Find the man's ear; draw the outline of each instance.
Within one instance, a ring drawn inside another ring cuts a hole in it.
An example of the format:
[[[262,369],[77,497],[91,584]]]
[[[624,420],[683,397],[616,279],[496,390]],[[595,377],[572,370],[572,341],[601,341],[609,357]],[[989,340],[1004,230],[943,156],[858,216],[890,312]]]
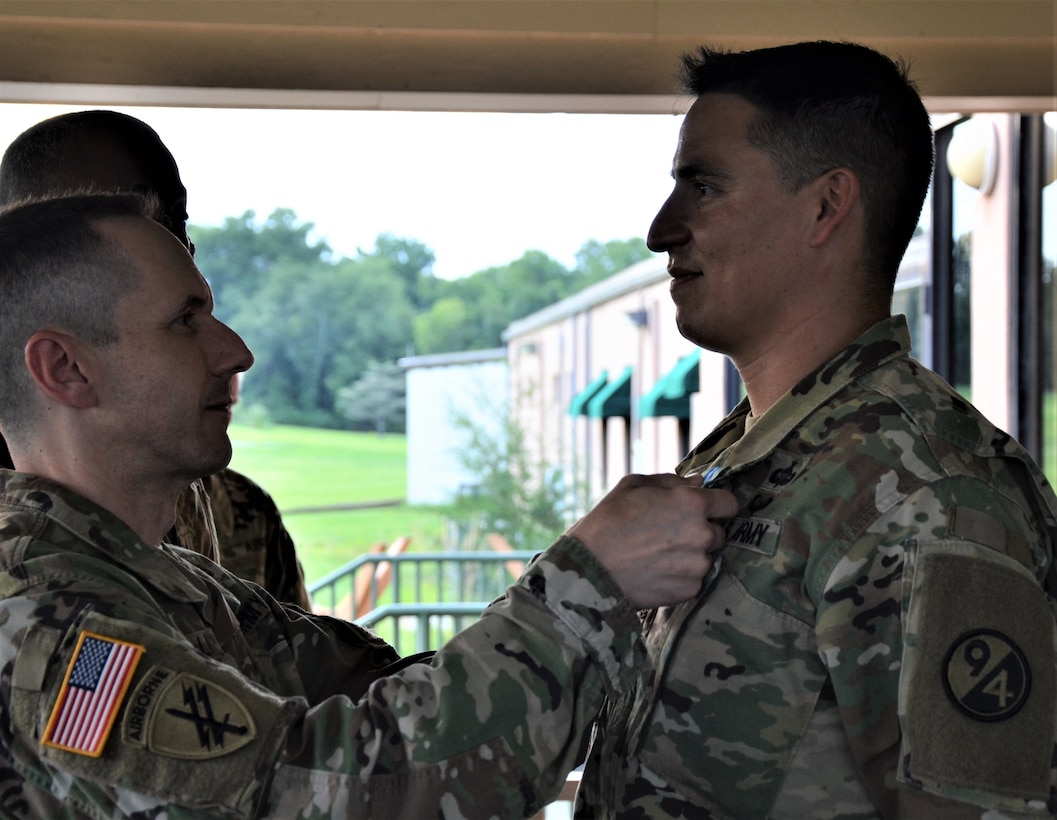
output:
[[[848,168],[836,168],[824,174],[811,184],[816,193],[816,209],[809,242],[811,247],[820,247],[828,241],[834,232],[851,214],[860,197],[860,183],[857,175]]]
[[[94,406],[98,401],[95,386],[85,369],[82,353],[83,343],[68,334],[55,331],[38,331],[27,341],[24,351],[24,358],[31,377],[42,391],[57,402],[73,407],[82,408]]]

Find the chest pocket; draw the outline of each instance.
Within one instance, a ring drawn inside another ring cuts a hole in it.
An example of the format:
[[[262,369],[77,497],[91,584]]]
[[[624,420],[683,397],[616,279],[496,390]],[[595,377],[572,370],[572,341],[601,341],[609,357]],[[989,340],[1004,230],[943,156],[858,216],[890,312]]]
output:
[[[639,749],[640,779],[660,783],[696,804],[733,816],[766,816],[781,787],[798,741],[809,723],[827,675],[818,656],[813,627],[752,598],[733,575],[721,572],[713,589],[671,639],[678,643],[663,653],[668,660],[659,672],[658,690],[648,705],[650,715],[631,716],[631,726],[642,725],[630,742]]]

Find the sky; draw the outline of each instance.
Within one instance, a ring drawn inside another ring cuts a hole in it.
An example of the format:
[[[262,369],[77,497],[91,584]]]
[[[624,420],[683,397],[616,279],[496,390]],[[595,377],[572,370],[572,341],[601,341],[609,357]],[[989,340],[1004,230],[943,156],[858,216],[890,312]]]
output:
[[[138,117],[153,127],[173,153],[188,191],[188,208],[191,224],[220,225],[225,218],[253,210],[261,220],[278,207],[293,209],[300,221],[315,224],[314,238],[325,240],[338,256],[355,256],[358,249],[371,250],[378,235],[385,232],[424,243],[435,253],[434,274],[447,280],[508,263],[530,250],[542,250],[569,268],[575,264],[575,252],[587,241],[645,237],[651,220],[672,187],[670,172],[681,116],[649,114],[634,115],[237,109],[105,106]],[[22,130],[49,116],[93,106],[0,103],[0,144],[4,149]]]

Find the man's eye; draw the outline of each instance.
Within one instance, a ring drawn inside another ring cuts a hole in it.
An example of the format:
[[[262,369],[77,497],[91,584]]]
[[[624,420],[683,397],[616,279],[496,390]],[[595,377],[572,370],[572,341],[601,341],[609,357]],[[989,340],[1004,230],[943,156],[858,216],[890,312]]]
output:
[[[695,182],[695,188],[699,195],[706,196],[713,194],[715,190],[710,184],[702,182]]]
[[[183,314],[177,318],[176,323],[185,326],[190,326],[194,320],[195,314],[190,312],[186,312],[188,313]]]

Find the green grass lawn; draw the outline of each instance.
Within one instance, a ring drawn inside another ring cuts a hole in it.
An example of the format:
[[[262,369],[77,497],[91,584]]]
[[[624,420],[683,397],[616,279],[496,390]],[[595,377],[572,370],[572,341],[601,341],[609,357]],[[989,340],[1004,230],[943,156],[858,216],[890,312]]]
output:
[[[256,427],[235,424],[229,429],[234,451],[231,467],[249,476],[272,495],[297,546],[298,553],[309,583],[340,567],[379,542],[390,543],[401,535],[411,537],[411,550],[441,550],[445,513],[432,508],[410,507],[401,502],[406,492],[406,436],[326,430],[279,425]],[[401,500],[400,505],[368,509],[328,512],[299,511],[306,508]]]

